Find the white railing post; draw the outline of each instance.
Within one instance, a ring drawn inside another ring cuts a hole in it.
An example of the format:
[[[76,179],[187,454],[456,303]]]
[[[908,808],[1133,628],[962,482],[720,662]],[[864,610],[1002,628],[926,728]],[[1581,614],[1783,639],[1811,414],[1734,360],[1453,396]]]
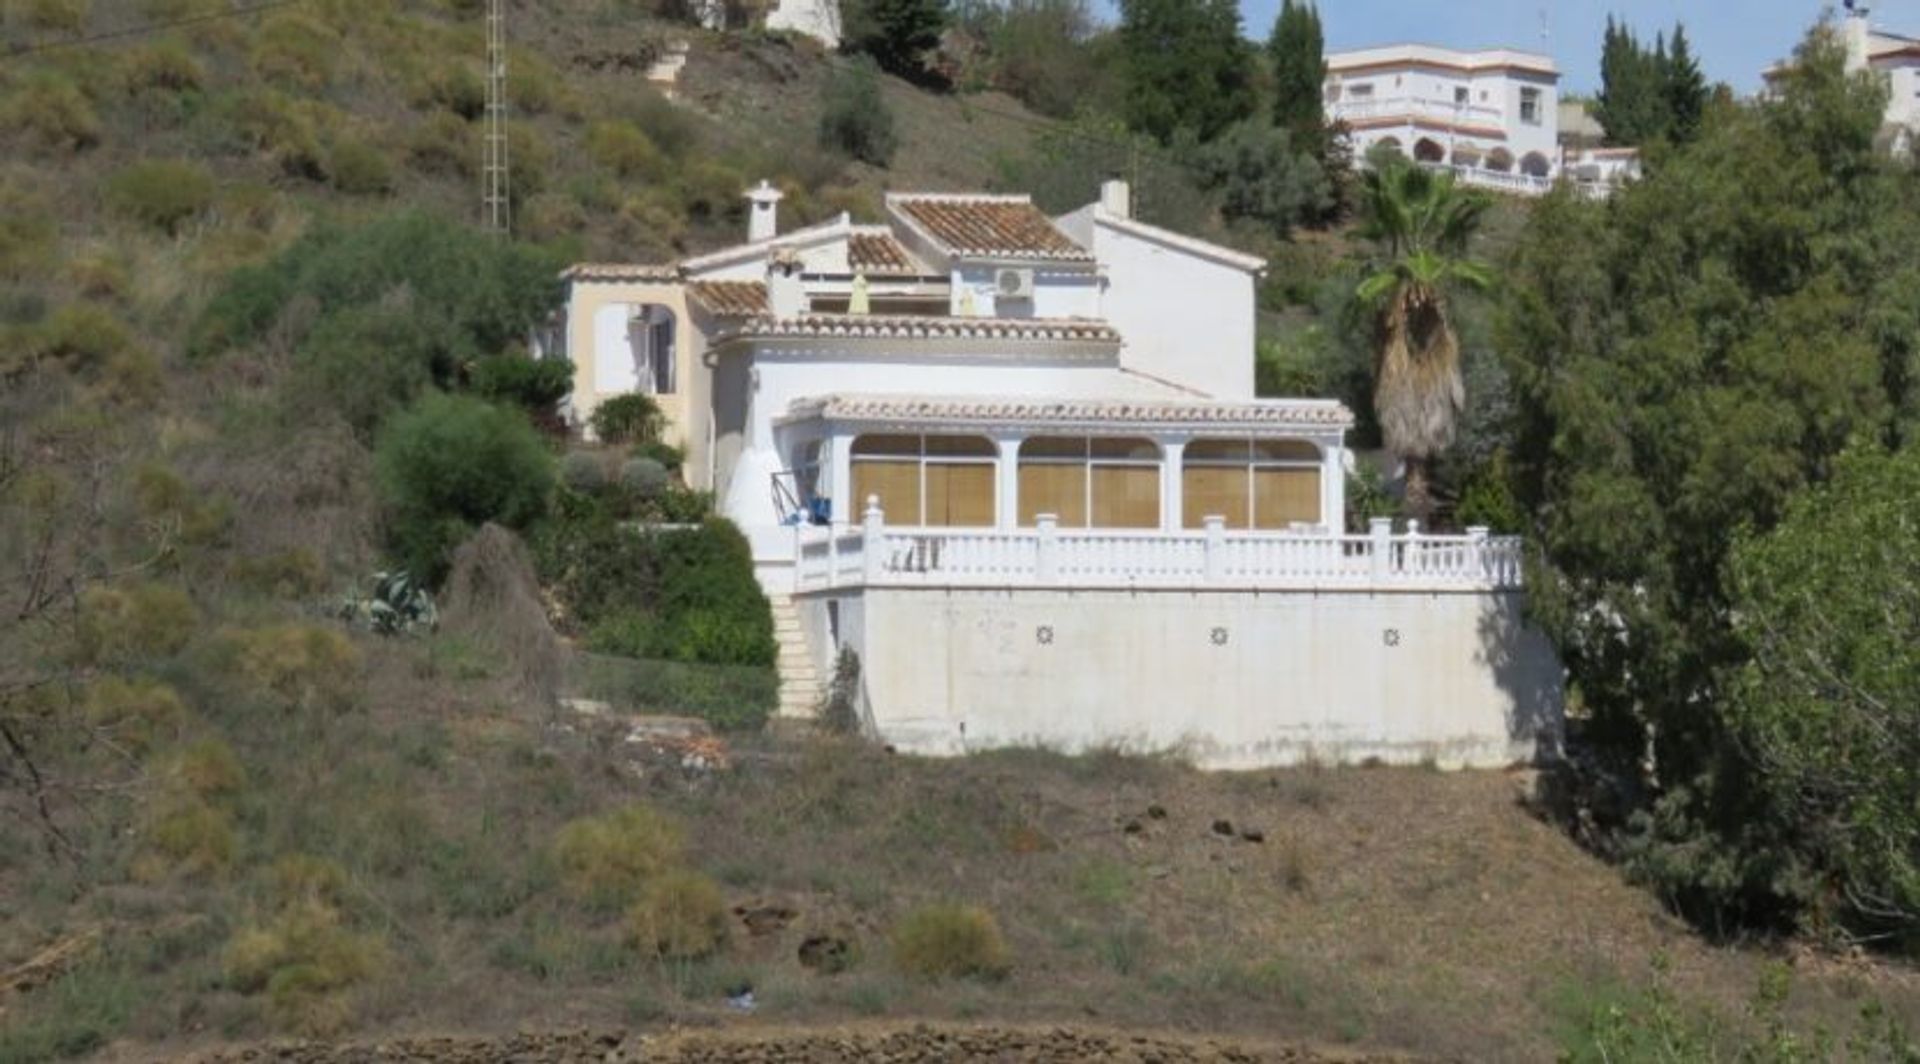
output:
[[[1409,519],[1406,523],[1406,540],[1400,560],[1400,572],[1409,575],[1422,575],[1425,571],[1424,559],[1420,548],[1421,526],[1419,519]]]
[[[826,527],[826,560],[827,586],[833,587],[838,585],[840,544],[839,530],[830,520]]]
[[[1208,515],[1203,518],[1204,539],[1204,578],[1206,583],[1213,584],[1221,582],[1224,576],[1225,562],[1225,528],[1224,517],[1220,515]]]
[[[1050,584],[1056,581],[1058,533],[1057,515],[1044,513],[1037,515],[1036,581],[1041,584]]]
[[[1370,573],[1372,581],[1376,586],[1384,584],[1390,570],[1390,558],[1392,527],[1392,519],[1388,517],[1374,517],[1369,519],[1370,555]]]
[[[869,495],[863,517],[863,540],[864,582],[869,585],[877,583],[883,570],[882,541],[884,526],[884,518],[877,495]]]
[[[1494,578],[1488,544],[1491,529],[1487,526],[1471,526],[1466,529],[1469,545],[1467,567],[1468,573],[1477,580],[1486,582],[1491,585],[1497,582]]]

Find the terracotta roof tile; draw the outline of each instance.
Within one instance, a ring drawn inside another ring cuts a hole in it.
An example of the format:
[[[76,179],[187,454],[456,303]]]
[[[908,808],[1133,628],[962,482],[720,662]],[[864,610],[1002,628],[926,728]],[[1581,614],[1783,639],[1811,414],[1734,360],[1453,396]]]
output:
[[[967,256],[1082,262],[1091,261],[1091,255],[1052,224],[1051,220],[1024,196],[894,196],[888,202],[951,253]]]
[[[561,275],[564,280],[583,281],[636,282],[670,282],[679,280],[681,276],[679,263],[639,264],[600,263],[580,263],[568,267]]]
[[[916,262],[893,236],[883,233],[854,233],[849,237],[848,252],[849,265],[854,272],[882,275],[909,275],[923,272],[923,266]]]
[[[1064,342],[1119,343],[1120,336],[1107,322],[1089,319],[1039,319],[881,315],[811,314],[792,318],[752,317],[730,332],[731,336],[750,338],[830,338],[910,340],[933,339],[986,339],[1040,342]]]
[[[759,281],[715,281],[695,281],[688,285],[688,295],[714,315],[725,317],[747,317],[767,314],[770,310],[766,283]]]
[[[1136,423],[1237,429],[1256,433],[1263,429],[1307,428],[1350,429],[1354,415],[1337,400],[1284,400],[1234,401],[1114,399],[1064,399],[1021,397],[951,397],[916,395],[840,395],[796,399],[789,405],[788,418],[822,417],[835,420],[905,422]]]

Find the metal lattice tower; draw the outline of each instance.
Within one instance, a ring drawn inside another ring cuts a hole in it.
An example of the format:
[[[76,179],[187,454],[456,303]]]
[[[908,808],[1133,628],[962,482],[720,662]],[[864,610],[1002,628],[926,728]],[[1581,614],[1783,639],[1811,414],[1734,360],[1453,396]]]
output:
[[[483,222],[495,234],[506,235],[511,231],[510,162],[506,120],[506,83],[507,63],[504,0],[489,0],[486,19],[487,37],[487,99],[485,115],[483,181]]]

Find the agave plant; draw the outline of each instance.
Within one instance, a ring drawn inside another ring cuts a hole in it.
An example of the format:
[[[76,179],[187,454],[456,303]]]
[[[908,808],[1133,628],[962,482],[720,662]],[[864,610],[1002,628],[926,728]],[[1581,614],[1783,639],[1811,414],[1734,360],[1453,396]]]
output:
[[[349,599],[342,607],[341,615],[349,623],[384,636],[389,636],[430,632],[437,626],[437,611],[430,593],[403,569],[376,572],[371,579],[370,594]]]

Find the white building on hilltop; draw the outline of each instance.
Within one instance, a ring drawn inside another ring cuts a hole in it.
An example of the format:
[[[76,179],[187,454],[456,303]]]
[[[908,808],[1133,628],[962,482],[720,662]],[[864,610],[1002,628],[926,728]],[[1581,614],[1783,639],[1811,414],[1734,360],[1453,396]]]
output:
[[[1866,5],[1852,5],[1841,26],[1842,39],[1846,49],[1846,70],[1851,73],[1870,70],[1883,79],[1888,96],[1879,143],[1895,154],[1906,155],[1914,152],[1920,133],[1920,38],[1900,35],[1872,27]],[[1764,71],[1763,77],[1770,87],[1790,68],[1784,61]]]
[[[783,713],[812,713],[841,650],[859,655],[867,727],[901,750],[945,754],[998,745],[1180,747],[1207,766],[1252,766],[1315,758],[1494,765],[1529,757],[1555,734],[1560,676],[1551,651],[1520,619],[1518,543],[1477,530],[1443,537],[1376,524],[1350,535],[1344,517],[1349,411],[1331,399],[1257,399],[1253,384],[1255,289],[1263,260],[1135,220],[1125,183],[1108,182],[1096,203],[1052,219],[1021,195],[890,194],[883,225],[855,225],[847,216],[783,233],[777,227],[778,190],[753,189],[747,243],[666,265],[576,265],[548,354],[576,365],[572,415],[578,420],[607,397],[636,389],[656,395],[688,457],[687,474],[746,535],[780,627]]]
[[[1420,44],[1402,44],[1328,54],[1325,96],[1328,119],[1347,124],[1357,160],[1377,145],[1387,145],[1423,164],[1451,167],[1467,182],[1512,192],[1543,193],[1559,175],[1558,116],[1558,69],[1550,56],[1506,49],[1466,52]]]

